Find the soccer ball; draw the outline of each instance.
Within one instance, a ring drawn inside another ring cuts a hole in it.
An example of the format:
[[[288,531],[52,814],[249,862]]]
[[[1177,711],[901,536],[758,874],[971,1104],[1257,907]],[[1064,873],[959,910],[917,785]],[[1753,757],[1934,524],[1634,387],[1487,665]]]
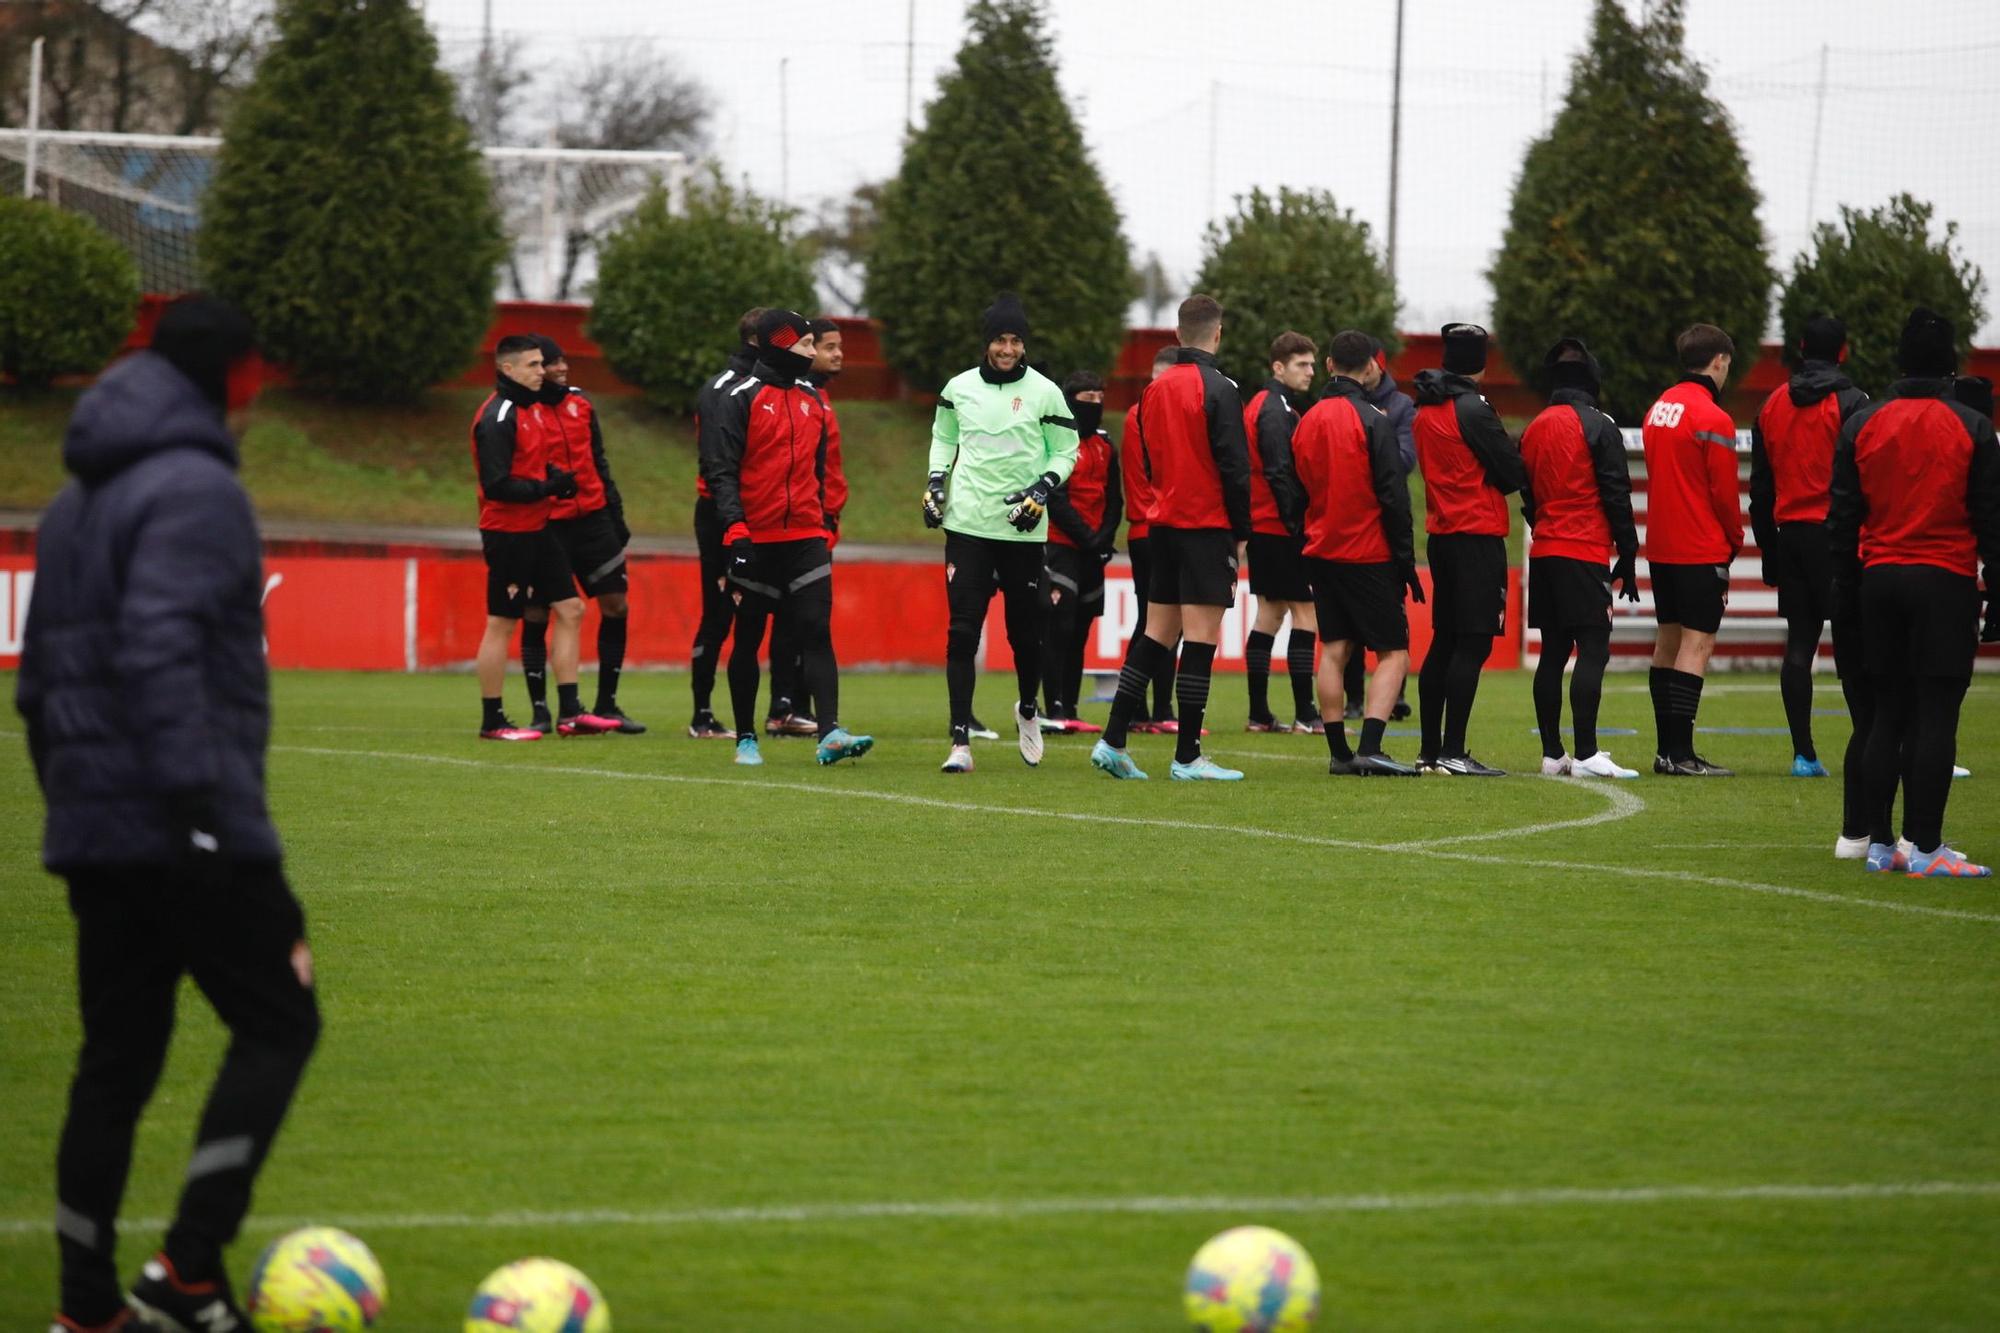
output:
[[[1196,1254],[1186,1275],[1184,1299],[1189,1322],[1201,1333],[1303,1333],[1318,1315],[1320,1284],[1314,1263],[1303,1247],[1284,1233],[1265,1227],[1248,1226],[1231,1229],[1211,1238]]]
[[[380,1264],[362,1240],[335,1228],[317,1227],[292,1231],[273,1242],[259,1258],[248,1286],[247,1312],[257,1333],[355,1333],[378,1326],[387,1300],[387,1284]]]
[[[610,1333],[611,1321],[608,1306],[588,1277],[567,1264],[548,1258],[529,1258],[507,1265],[488,1276],[475,1293],[464,1326],[464,1333],[501,1333],[504,1329],[524,1333]]]

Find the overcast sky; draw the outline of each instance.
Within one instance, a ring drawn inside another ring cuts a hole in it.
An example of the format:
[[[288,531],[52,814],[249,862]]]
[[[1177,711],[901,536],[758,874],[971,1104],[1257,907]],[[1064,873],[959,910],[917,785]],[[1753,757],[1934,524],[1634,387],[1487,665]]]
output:
[[[1123,216],[1137,261],[1156,251],[1181,285],[1198,267],[1204,225],[1251,185],[1324,187],[1379,230],[1386,228],[1394,0],[1051,0],[1049,9],[1062,82]],[[1840,204],[1875,205],[1901,189],[1934,201],[1987,272],[2000,277],[2000,175],[1990,163],[2000,128],[2000,0],[1689,0],[1690,44],[1738,122],[1764,202],[1763,220],[1781,270],[1804,243],[1810,219],[1831,219]],[[713,147],[728,173],[804,208],[896,171],[904,116],[908,0],[844,0],[840,4],[491,0],[494,30],[526,39],[533,64],[553,76],[586,44],[647,44],[673,55],[716,95]],[[1522,151],[1556,109],[1587,22],[1590,0],[1407,0],[1398,272],[1408,328],[1485,314],[1491,298],[1483,273],[1498,242]],[[918,0],[914,7],[914,97],[918,119],[965,33],[959,0]],[[424,9],[451,57],[477,49],[485,0],[427,0]],[[780,62],[792,112],[781,134]],[[1821,117],[1821,46],[1828,47]]]

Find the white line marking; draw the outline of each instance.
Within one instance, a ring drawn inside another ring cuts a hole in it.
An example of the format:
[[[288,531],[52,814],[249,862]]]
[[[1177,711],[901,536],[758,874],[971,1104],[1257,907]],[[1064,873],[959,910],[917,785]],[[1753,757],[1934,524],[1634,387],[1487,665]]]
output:
[[[354,749],[273,745],[271,751],[341,758],[376,759],[510,772],[528,776],[551,774],[670,784],[789,791],[818,796],[873,801],[966,814],[980,814],[1088,824],[1156,828],[1169,831],[1228,834],[1303,845],[1376,853],[1386,850],[1384,844],[1244,826],[1087,812],[967,803],[901,793],[794,782],[736,779],[598,769],[573,766],[490,762],[448,756]],[[1891,900],[1884,900],[1672,870],[1497,856],[1410,844],[1404,854],[1474,864],[1588,873],[1613,880],[1648,879],[1785,897],[1849,907],[1864,907],[1907,915],[2000,924],[2000,915]],[[1580,783],[1600,792],[1617,789]]]
[[[507,1210],[490,1213],[365,1214],[327,1217],[261,1217],[251,1223],[253,1231],[282,1231],[308,1225],[332,1225],[359,1232],[450,1229],[481,1230],[613,1227],[685,1227],[833,1223],[897,1219],[1004,1220],[1053,1216],[1210,1214],[1247,1216],[1281,1214],[1377,1213],[1754,1202],[1835,1202],[1947,1198],[2000,1198],[2000,1181],[1569,1187],[1405,1194],[1358,1194],[1302,1196],[1154,1196],[1004,1200],[870,1201],[647,1210],[603,1209],[553,1211]],[[0,1219],[0,1236],[40,1235],[52,1227],[50,1219]],[[124,1230],[155,1231],[167,1226],[165,1218],[121,1219]]]

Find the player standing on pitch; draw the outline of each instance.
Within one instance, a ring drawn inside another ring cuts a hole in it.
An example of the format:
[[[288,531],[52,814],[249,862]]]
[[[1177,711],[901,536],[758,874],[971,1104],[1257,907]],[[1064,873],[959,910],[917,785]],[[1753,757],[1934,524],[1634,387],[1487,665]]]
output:
[[[1406,481],[1417,465],[1414,438],[1415,403],[1410,395],[1401,391],[1389,370],[1386,349],[1380,339],[1371,336],[1373,354],[1365,377],[1361,380],[1367,401],[1388,416],[1396,434],[1399,455]],[[1361,703],[1364,692],[1365,653],[1354,653],[1348,662],[1344,684],[1347,718],[1355,720],[1362,718]],[[1389,717],[1396,721],[1407,719],[1412,711],[1400,690]],[[1401,689],[1407,690],[1407,673]]]
[[[1127,545],[1137,612],[1131,638],[1144,634],[1148,619],[1151,564],[1151,515],[1154,499],[1153,488],[1136,445],[1138,403],[1136,399],[1125,415],[1119,454],[1126,500]],[[1129,730],[1146,734],[1176,734],[1179,727],[1173,708],[1175,669],[1171,654],[1153,679],[1151,713],[1142,707]],[[1155,352],[1150,377],[1155,380],[1174,365],[1178,348],[1168,345]]]
[[[1715,325],[1694,324],[1680,334],[1675,346],[1683,378],[1652,405],[1645,417],[1642,434],[1648,481],[1648,528],[1645,544],[1651,575],[1658,631],[1649,679],[1658,741],[1654,772],[1663,776],[1730,777],[1734,772],[1701,758],[1694,750],[1694,730],[1706,672],[1726,606],[1730,567],[1743,545],[1734,423],[1719,401],[1733,361],[1733,341]]]
[[[1531,625],[1542,632],[1541,656],[1532,685],[1546,776],[1637,778],[1637,771],[1618,766],[1597,744],[1596,723],[1610,651],[1613,581],[1622,583],[1621,595],[1635,604],[1639,599],[1636,565],[1638,544],[1624,444],[1616,423],[1598,408],[1599,366],[1580,339],[1564,336],[1547,352],[1544,363],[1553,385],[1550,403],[1524,431],[1521,447],[1526,474],[1521,511],[1531,531],[1528,608]],[[1572,651],[1577,659],[1569,689],[1575,742],[1574,757],[1563,749],[1560,730],[1563,678]]]
[[[1313,696],[1317,620],[1303,562],[1304,539],[1288,528],[1265,474],[1288,469],[1291,435],[1310,403],[1317,347],[1306,335],[1286,330],[1272,342],[1269,353],[1271,375],[1245,407],[1244,423],[1250,466],[1252,532],[1248,549],[1251,592],[1258,598],[1255,619],[1244,648],[1250,708],[1245,730],[1256,732],[1287,730],[1309,735],[1325,730]],[[1286,658],[1294,700],[1294,722],[1285,729],[1268,707],[1268,683],[1276,632],[1289,615],[1291,627]]]
[[[1077,371],[1064,380],[1063,393],[1079,439],[1077,462],[1069,477],[1051,493],[1043,588],[1047,619],[1044,637],[1043,687],[1047,705],[1041,720],[1044,730],[1092,735],[1102,729],[1079,718],[1078,708],[1088,634],[1104,608],[1105,567],[1113,556],[1122,502],[1118,450],[1102,428],[1104,381],[1095,371]]]
[[[730,693],[737,728],[736,763],[761,766],[754,715],[760,675],[758,656],[771,614],[787,617],[803,658],[806,687],[819,706],[817,760],[823,766],[868,753],[873,737],[850,735],[838,722],[838,668],[831,639],[832,569],[824,500],[827,436],[824,406],[816,392],[799,381],[812,365],[813,339],[808,319],[790,310],[768,309],[757,323],[758,362],[729,388],[720,404],[701,422],[701,470],[714,500],[729,558],[728,574],[737,611],[729,670]]]
[[[62,1298],[54,1333],[249,1329],[222,1262],[320,1031],[303,914],[283,875],[281,843],[267,813],[264,770],[270,720],[260,541],[250,501],[236,477],[238,446],[225,419],[255,396],[259,370],[250,321],[230,305],[197,296],[167,306],[147,350],[113,365],[79,399],[62,447],[72,480],[42,517],[37,534],[37,586],[25,627],[16,698],[47,809],[42,861],[66,882],[77,933],[78,998],[83,1036],[58,1152],[56,1220]],[[230,1045],[210,1091],[165,1247],[145,1263],[127,1304],[116,1269],[117,1225],[138,1122],[165,1065],[182,976],[191,975],[230,1032]]]
[[[693,525],[697,543],[702,609],[690,654],[693,714],[687,733],[697,739],[735,738],[736,733],[716,720],[710,705],[722,647],[734,622],[736,608],[728,587],[728,557],[723,539],[723,529],[706,479],[698,470]],[[709,378],[698,395],[694,421],[699,439],[704,418],[714,414],[732,385],[748,374],[757,360],[756,330],[765,308],[753,307],[738,318],[739,345],[721,372]]]
[[[1224,311],[1213,297],[1196,293],[1179,306],[1176,363],[1147,386],[1133,420],[1137,438],[1125,446],[1140,451],[1145,472],[1153,485],[1150,600],[1147,631],[1133,638],[1124,663],[1106,732],[1092,750],[1091,764],[1119,779],[1145,779],[1124,748],[1131,719],[1142,709],[1148,681],[1173,658],[1173,642],[1184,638],[1177,687],[1180,715],[1172,777],[1178,780],[1239,781],[1244,774],[1217,765],[1201,753],[1201,733],[1223,613],[1234,604],[1241,547],[1251,531],[1248,454],[1237,387],[1217,366]]]
[[[2000,642],[1993,583],[2000,568],[2000,449],[1992,422],[1951,395],[1957,357],[1953,324],[1930,309],[1913,310],[1901,335],[1896,363],[1906,377],[1890,386],[1883,402],[1862,409],[1843,426],[1834,465],[1828,526],[1837,588],[1859,584],[1866,662],[1877,706],[1864,756],[1868,779],[1866,809],[1872,822],[1866,869],[1925,877],[1986,877],[1992,873],[1943,843],[1943,819],[1951,788],[1958,720],[1980,638]],[[1888,820],[1899,781],[1904,796],[1903,835],[1915,849],[1905,855]],[[1980,628],[1979,564],[1985,564],[1987,611],[1983,637]]]
[[[1404,590],[1421,603],[1425,598],[1416,567],[1407,481],[1390,417],[1367,403],[1363,377],[1372,355],[1371,339],[1357,330],[1334,336],[1328,351],[1332,375],[1320,399],[1305,414],[1290,442],[1289,459],[1266,462],[1268,481],[1288,524],[1303,535],[1303,564],[1316,607],[1324,650],[1317,677],[1332,776],[1416,776],[1416,770],[1394,762],[1381,749],[1388,717],[1408,668],[1408,626]],[[1364,710],[1359,753],[1350,749],[1342,720],[1346,663],[1366,650],[1377,653],[1377,669]]]
[[[1427,553],[1432,579],[1432,639],[1419,674],[1422,747],[1417,770],[1430,775],[1495,777],[1505,774],[1478,761],[1466,750],[1469,718],[1493,640],[1504,630],[1507,590],[1506,537],[1511,523],[1504,496],[1520,489],[1523,480],[1520,454],[1498,417],[1479,390],[1488,357],[1488,332],[1477,324],[1455,323],[1442,327],[1443,367],[1416,375],[1418,405],[1413,433],[1426,487]]]
[[[591,399],[569,384],[569,368],[562,348],[550,338],[534,335],[544,361],[544,382],[540,397],[552,416],[551,457],[577,480],[577,495],[552,502],[548,526],[587,596],[598,601],[600,616],[597,645],[599,667],[596,700],[588,716],[615,725],[590,729],[640,735],[647,729],[621,712],[616,697],[627,643],[628,585],[626,550],[631,536],[606,456],[600,422]],[[548,621],[531,617],[524,622],[521,655],[534,709],[531,729],[583,732],[584,718],[576,681],[559,685],[559,718],[551,725],[539,664],[546,664]]]
[[[974,769],[970,744],[978,644],[997,578],[1017,679],[1016,723],[1020,755],[1029,766],[1039,765],[1045,748],[1036,709],[1042,663],[1042,576],[1047,506],[1051,492],[1069,477],[1077,459],[1077,433],[1060,388],[1027,364],[1028,318],[1018,298],[1003,292],[981,316],[985,353],[979,365],[953,378],[942,390],[935,414],[922,512],[928,528],[944,527],[948,610],[947,669],[951,738],[943,773],[965,773]]]
[[[1786,645],[1780,671],[1781,695],[1794,750],[1792,773],[1796,778],[1829,776],[1817,754],[1812,735],[1812,675],[1821,633],[1834,611],[1830,601],[1832,577],[1826,520],[1835,447],[1844,422],[1868,404],[1868,397],[1839,369],[1848,349],[1843,321],[1824,314],[1807,319],[1798,347],[1802,362],[1786,384],[1770,393],[1752,425],[1749,515],[1761,554],[1763,583],[1778,590],[1780,612],[1787,622]]]

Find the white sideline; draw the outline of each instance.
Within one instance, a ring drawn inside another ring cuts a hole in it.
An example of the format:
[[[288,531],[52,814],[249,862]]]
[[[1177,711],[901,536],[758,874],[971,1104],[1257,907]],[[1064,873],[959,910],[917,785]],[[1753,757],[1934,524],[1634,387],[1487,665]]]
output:
[[[1422,842],[1393,845],[1252,827],[1144,817],[969,803],[903,793],[796,782],[738,779],[600,769],[565,765],[515,764],[438,755],[328,747],[272,745],[272,752],[332,757],[387,760],[502,771],[523,775],[554,774],[630,781],[788,791],[817,796],[873,801],[949,811],[1103,825],[1156,828],[1169,831],[1227,834],[1314,846],[1375,853],[1386,851],[1472,864],[1578,872],[1609,879],[1650,879],[1790,898],[1848,907],[1863,907],[1907,915],[2000,924],[2000,914],[1862,897],[1684,871],[1501,856],[1437,848]],[[1617,788],[1574,779],[1565,782],[1599,793],[1614,793]],[[1495,836],[1511,836],[1516,829]]]
[[[1350,1214],[1650,1205],[1683,1203],[1796,1202],[1805,1203],[1946,1198],[2000,1199],[2000,1181],[1924,1181],[1832,1184],[1677,1185],[1620,1187],[1566,1187],[1425,1193],[1285,1196],[1153,1196],[1003,1200],[868,1201],[650,1210],[599,1209],[554,1211],[506,1210],[490,1213],[417,1213],[314,1217],[258,1217],[250,1229],[272,1233],[309,1225],[333,1225],[358,1232],[449,1229],[486,1230],[615,1227],[680,1227],[834,1223],[895,1219],[952,1220],[1007,1220],[1057,1216],[1213,1214],[1217,1215]],[[52,1228],[49,1219],[0,1218],[0,1236],[40,1235]],[[157,1231],[169,1224],[163,1218],[121,1219],[126,1230]]]

